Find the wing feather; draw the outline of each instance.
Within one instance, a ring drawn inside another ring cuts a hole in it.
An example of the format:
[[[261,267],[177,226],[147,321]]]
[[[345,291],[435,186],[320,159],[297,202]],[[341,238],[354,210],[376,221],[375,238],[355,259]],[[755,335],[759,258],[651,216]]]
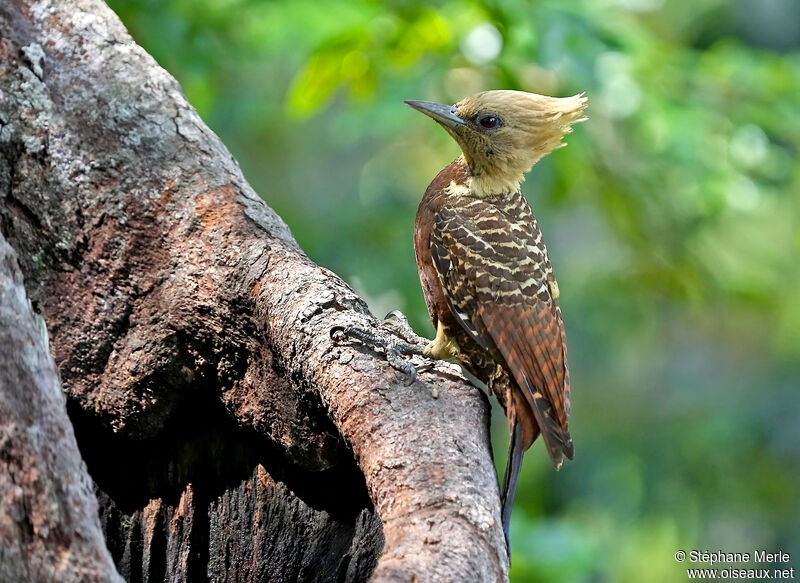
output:
[[[513,226],[508,215],[500,212],[489,203],[471,203],[457,212],[452,208],[444,208],[437,214],[431,240],[432,253],[444,293],[452,312],[463,328],[482,348],[493,351],[504,361],[530,407],[543,434],[548,451],[558,466],[562,455],[572,458],[573,448],[567,427],[569,408],[569,386],[563,324],[557,299],[552,297],[547,281],[552,274],[536,223],[523,200],[532,221],[521,230],[519,220],[528,218],[517,215]],[[488,223],[492,229],[481,229]]]

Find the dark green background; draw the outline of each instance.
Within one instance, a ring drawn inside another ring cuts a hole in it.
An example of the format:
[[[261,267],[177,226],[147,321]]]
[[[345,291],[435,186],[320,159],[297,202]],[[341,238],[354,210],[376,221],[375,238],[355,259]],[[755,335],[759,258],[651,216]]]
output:
[[[435,123],[403,105],[402,99],[427,99],[451,103],[482,88],[511,88],[561,96],[587,91],[590,119],[567,138],[569,143],[536,166],[522,187],[541,223],[558,278],[567,329],[573,385],[572,429],[577,459],[555,474],[538,443],[526,458],[512,526],[513,582],[668,582],[688,580],[673,554],[678,550],[787,551],[800,571],[800,149],[800,3],[795,0],[619,0],[448,2],[193,0],[111,0],[111,4],[139,42],[180,81],[190,101],[231,150],[251,184],[286,221],[311,258],[342,276],[369,301],[376,315],[402,308],[420,334],[432,335],[417,278],[412,239],[415,209],[427,183],[459,150]],[[507,429],[502,418],[495,418],[496,450],[503,467]],[[503,44],[497,57],[486,54],[493,36]]]

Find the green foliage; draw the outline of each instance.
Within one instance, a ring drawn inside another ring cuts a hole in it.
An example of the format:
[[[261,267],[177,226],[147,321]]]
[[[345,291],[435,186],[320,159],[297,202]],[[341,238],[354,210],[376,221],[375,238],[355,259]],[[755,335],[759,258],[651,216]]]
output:
[[[560,96],[587,91],[590,120],[568,137],[569,145],[538,164],[523,187],[545,231],[559,280],[573,368],[573,431],[578,459],[555,474],[538,445],[527,456],[512,527],[514,581],[681,581],[686,574],[672,557],[677,549],[741,551],[784,549],[800,568],[800,392],[800,165],[800,5],[792,0],[726,2],[722,0],[439,1],[434,3],[389,1],[117,0],[110,2],[139,42],[181,82],[189,99],[236,156],[254,187],[282,215],[309,256],[343,276],[368,300],[378,315],[400,307],[422,334],[431,332],[418,284],[411,237],[416,206],[429,180],[459,152],[442,130],[401,104],[404,98],[451,102],[486,88],[515,88]],[[506,428],[498,415],[496,451],[505,451]]]

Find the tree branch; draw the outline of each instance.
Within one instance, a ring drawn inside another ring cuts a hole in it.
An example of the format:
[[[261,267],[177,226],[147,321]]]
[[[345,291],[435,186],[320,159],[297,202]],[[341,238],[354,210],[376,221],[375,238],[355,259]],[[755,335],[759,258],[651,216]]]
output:
[[[97,515],[97,503],[68,418],[55,364],[48,350],[47,334],[41,319],[35,315],[26,297],[15,254],[0,234],[0,347],[0,443],[0,581],[121,581],[106,549]]]
[[[489,447],[487,398],[448,364],[439,364],[410,386],[377,355],[356,345],[336,346],[329,336],[333,326],[356,326],[380,332],[362,300],[334,274],[313,264],[301,251],[283,221],[252,191],[229,153],[184,99],[176,82],[133,42],[115,15],[98,0],[15,0],[0,9],[0,194],[0,227],[20,256],[28,294],[49,325],[53,352],[70,400],[81,446],[92,472],[92,443],[83,444],[79,422],[124,444],[162,443],[168,456],[175,454],[161,437],[178,421],[191,427],[201,401],[208,411],[221,404],[225,414],[207,417],[217,424],[232,418],[240,442],[250,440],[290,461],[297,482],[357,462],[384,529],[385,546],[372,580],[505,580],[508,565],[500,523],[497,483]],[[169,487],[200,483],[198,468],[224,459],[191,464],[182,453],[182,471],[169,473]],[[192,451],[209,456],[210,440],[200,435]],[[141,490],[154,498],[165,490],[148,483]],[[113,479],[92,473],[101,489]],[[228,496],[238,485],[223,484]],[[218,556],[210,549],[209,564]]]

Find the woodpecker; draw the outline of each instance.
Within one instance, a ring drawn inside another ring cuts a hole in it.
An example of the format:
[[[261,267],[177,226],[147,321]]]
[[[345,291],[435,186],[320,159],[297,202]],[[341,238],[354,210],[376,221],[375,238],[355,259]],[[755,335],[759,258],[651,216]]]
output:
[[[416,216],[414,242],[419,275],[429,315],[437,335],[424,349],[424,355],[439,359],[453,359],[488,386],[506,412],[510,433],[509,456],[502,487],[502,525],[508,546],[511,511],[524,453],[541,434],[553,466],[559,470],[564,458],[573,459],[573,443],[567,426],[570,412],[570,388],[564,327],[558,299],[559,289],[537,221],[519,188],[524,176],[540,158],[565,144],[561,139],[572,130],[572,124],[585,120],[586,97],[582,94],[562,99],[518,91],[497,90],[478,93],[451,106],[427,101],[405,101],[411,107],[434,119],[454,138],[463,153],[437,175],[426,190]]]

